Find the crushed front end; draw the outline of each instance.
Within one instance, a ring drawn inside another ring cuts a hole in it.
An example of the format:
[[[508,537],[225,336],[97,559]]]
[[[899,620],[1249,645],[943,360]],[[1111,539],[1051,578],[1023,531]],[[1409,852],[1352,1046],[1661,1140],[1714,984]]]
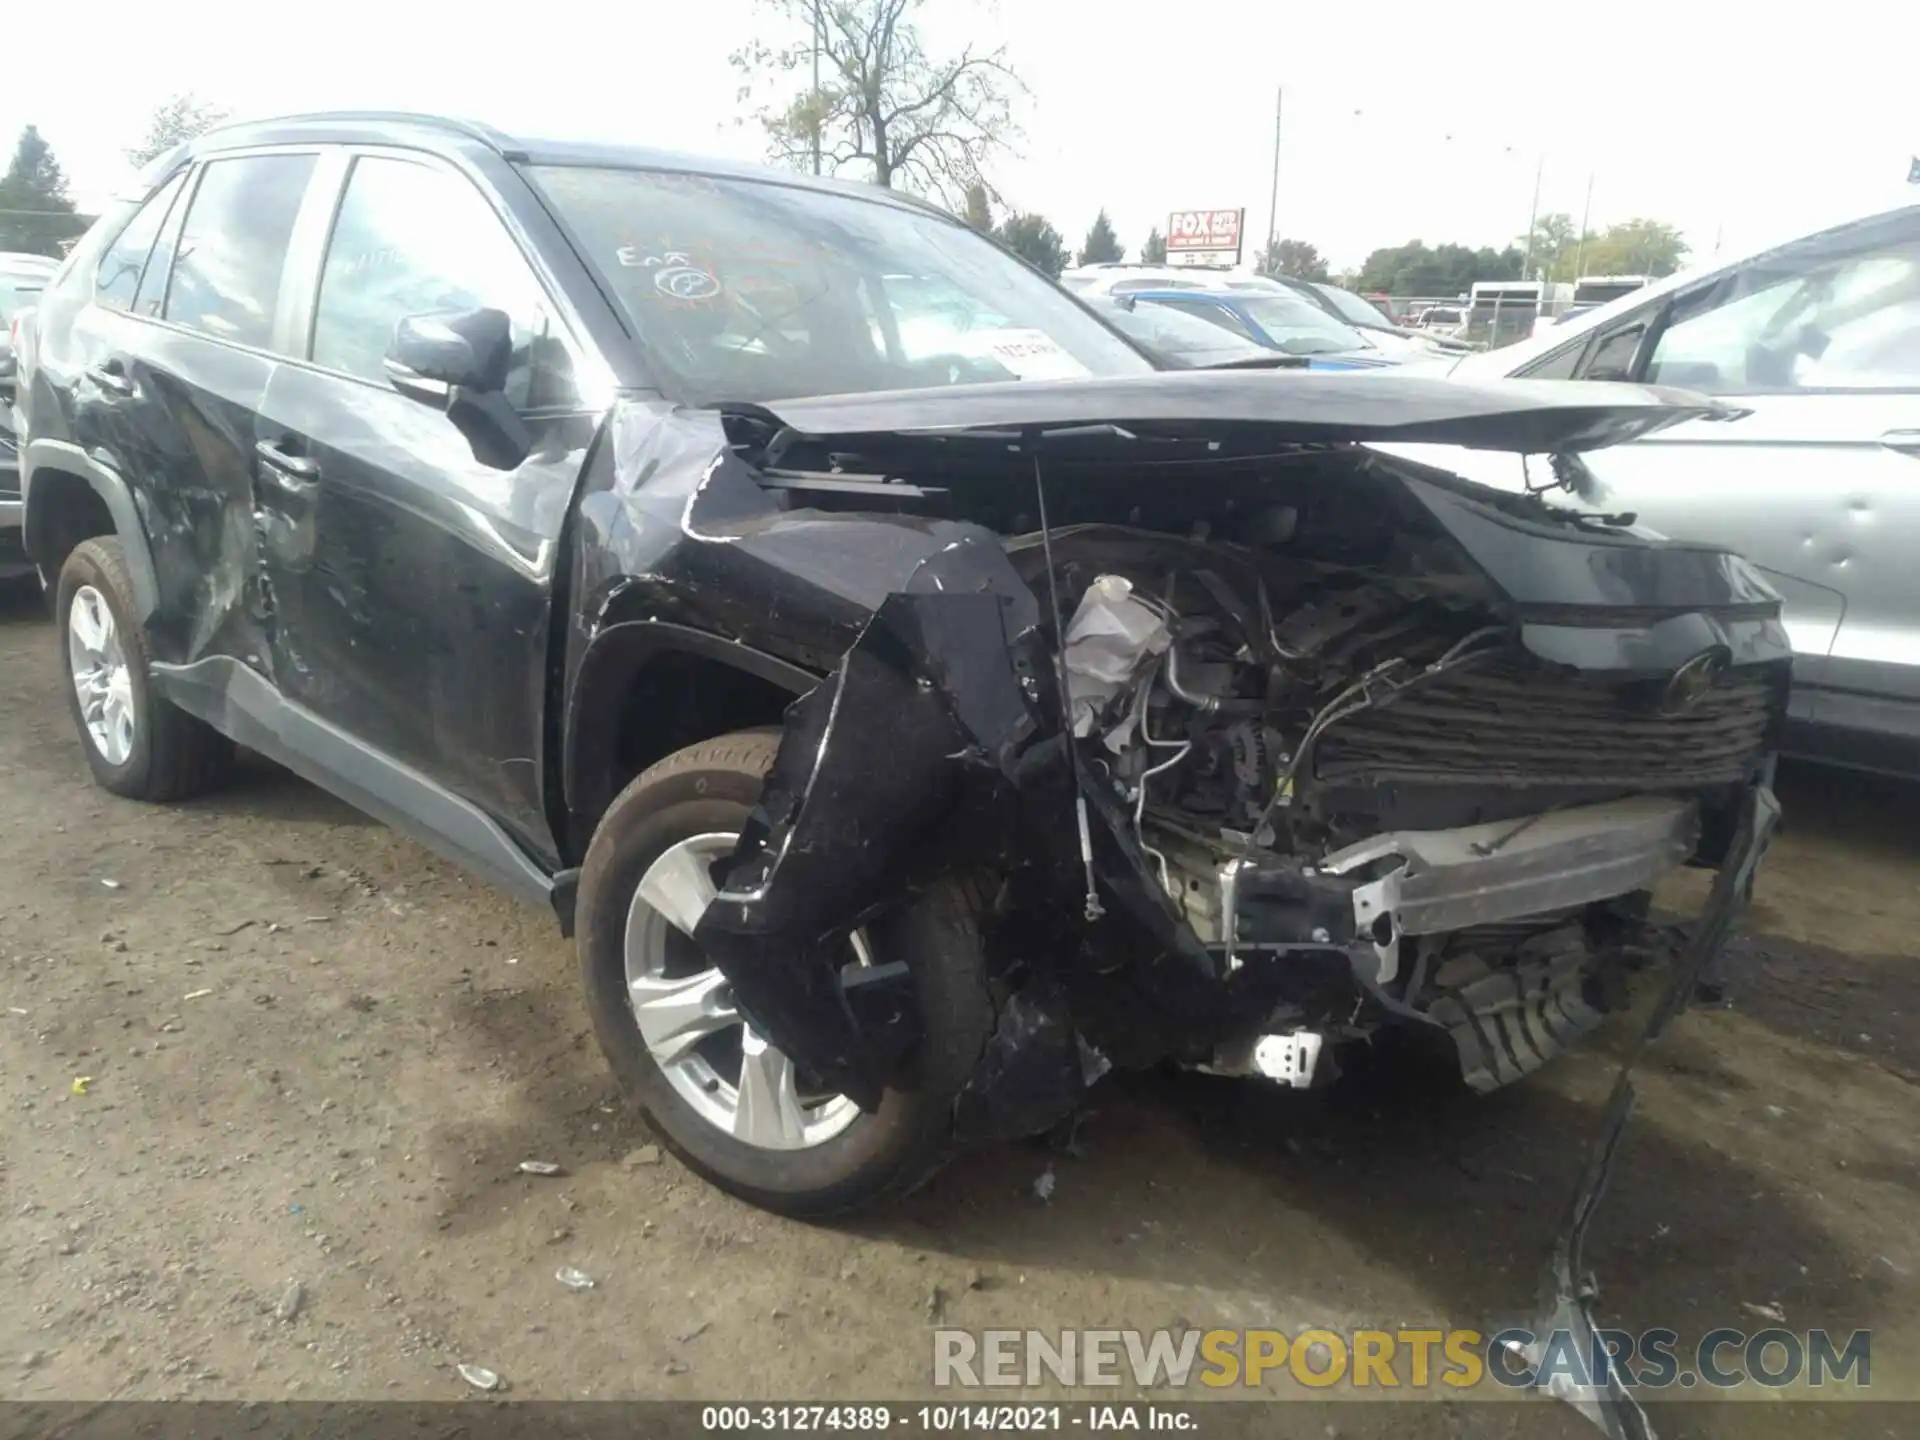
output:
[[[1261,394],[1237,377],[1214,414],[1089,417],[1084,386],[1052,417],[1034,417],[1031,387],[1003,419],[911,396],[889,429],[887,402],[804,402],[731,420],[732,452],[686,504],[686,533],[793,576],[822,574],[834,514],[901,565],[827,682],[794,707],[767,794],[699,934],[760,1029],[820,1083],[872,1105],[917,1031],[906,957],[886,974],[842,974],[829,960],[848,931],[936,874],[972,873],[992,896],[988,983],[1002,1020],[957,1108],[963,1134],[1016,1135],[1057,1121],[1101,1071],[1164,1062],[1308,1085],[1331,1075],[1341,1045],[1396,1026],[1449,1046],[1468,1085],[1489,1090],[1529,1075],[1624,1002],[1632,972],[1669,959],[1668,934],[1648,922],[1650,889],[1677,866],[1720,864],[1768,767],[1784,708],[1789,656],[1775,595],[1734,555],[1666,542],[1535,494],[1509,497],[1365,447],[1367,425],[1260,421]],[[1580,447],[1627,437],[1617,414],[1584,413],[1551,386],[1551,408],[1502,392],[1465,443],[1556,451],[1559,471]],[[1637,412],[1700,413],[1636,390]],[[846,557],[869,587],[871,556]]]

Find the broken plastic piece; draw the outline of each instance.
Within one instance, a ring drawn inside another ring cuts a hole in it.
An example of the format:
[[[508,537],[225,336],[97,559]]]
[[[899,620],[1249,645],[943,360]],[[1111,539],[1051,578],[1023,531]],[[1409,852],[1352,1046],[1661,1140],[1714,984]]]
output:
[[[467,1383],[477,1389],[490,1392],[500,1389],[501,1378],[497,1373],[485,1367],[463,1363],[456,1367],[458,1375]]]
[[[567,1289],[575,1291],[585,1291],[595,1288],[596,1282],[584,1272],[572,1266],[565,1266],[557,1270],[555,1276],[556,1280]]]
[[[559,1176],[562,1172],[561,1168],[557,1163],[535,1160],[528,1160],[519,1163],[518,1170],[522,1173],[539,1176],[548,1177]]]

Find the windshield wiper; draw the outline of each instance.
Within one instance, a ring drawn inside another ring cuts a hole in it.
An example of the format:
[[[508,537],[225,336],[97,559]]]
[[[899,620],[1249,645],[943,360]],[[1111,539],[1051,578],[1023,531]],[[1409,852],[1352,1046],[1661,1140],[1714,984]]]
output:
[[[1190,368],[1206,370],[1268,369],[1289,368],[1308,368],[1309,362],[1305,356],[1284,354],[1275,352],[1200,365]]]

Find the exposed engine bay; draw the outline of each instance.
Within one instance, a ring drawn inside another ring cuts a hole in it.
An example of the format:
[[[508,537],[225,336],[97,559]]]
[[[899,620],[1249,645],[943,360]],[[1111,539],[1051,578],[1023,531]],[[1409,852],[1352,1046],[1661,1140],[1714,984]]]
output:
[[[1714,714],[1677,727],[1617,688],[1587,684],[1515,655],[1511,629],[1450,576],[1433,583],[1211,539],[1190,541],[1118,526],[1085,525],[1008,546],[1025,579],[1043,593],[1046,553],[1070,613],[1061,650],[1071,727],[1094,783],[1112,789],[1160,891],[1225,972],[1317,944],[1371,947],[1379,996],[1451,1029],[1468,1083],[1486,1090],[1528,1074],[1622,999],[1625,971],[1645,964],[1661,938],[1643,925],[1646,886],[1694,853],[1698,815],[1691,799],[1617,799],[1643,784],[1667,790],[1739,782],[1762,746],[1768,688],[1755,677],[1714,694]],[[1230,1035],[1208,1068],[1258,1071],[1293,1085],[1312,1083],[1323,1042],[1366,1034],[1379,1020],[1357,1008],[1347,1017],[1297,1015],[1313,1028]],[[1405,878],[1448,874],[1443,857],[1378,839],[1404,816],[1458,850],[1453,910],[1400,904]],[[1544,886],[1482,864],[1517,843],[1541,866],[1567,866]],[[1258,515],[1254,533],[1291,539],[1295,516]],[[1608,849],[1610,863],[1584,871],[1568,850]],[[1322,914],[1330,893],[1352,895],[1351,916]]]

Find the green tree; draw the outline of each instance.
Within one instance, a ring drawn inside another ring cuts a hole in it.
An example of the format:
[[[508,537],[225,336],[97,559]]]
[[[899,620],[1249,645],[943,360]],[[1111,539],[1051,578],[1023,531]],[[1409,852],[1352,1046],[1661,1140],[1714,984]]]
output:
[[[171,96],[156,107],[149,118],[146,134],[140,143],[124,151],[130,164],[137,170],[184,141],[194,138],[224,121],[230,112],[224,108],[201,100],[190,91]]]
[[[1009,215],[998,229],[998,238],[1011,250],[1050,276],[1058,277],[1067,265],[1069,253],[1062,237],[1054,227],[1040,215],[1016,212]]]
[[[1078,257],[1078,263],[1082,265],[1121,262],[1125,256],[1125,248],[1118,241],[1106,211],[1102,207],[1088,232]]]
[[[1166,261],[1166,242],[1160,231],[1155,227],[1150,230],[1141,250],[1141,262],[1150,265],[1164,265]]]
[[[1327,264],[1314,245],[1301,241],[1278,238],[1269,241],[1257,264],[1257,273],[1270,276],[1285,276],[1311,281],[1326,282],[1330,274]]]
[[[966,187],[965,198],[964,220],[971,227],[983,234],[993,234],[994,223],[992,216],[991,199],[988,189],[984,182],[976,180]]]
[[[1519,237],[1514,243],[1523,253],[1527,267],[1527,278],[1538,278],[1548,281],[1572,280],[1578,241],[1578,234],[1572,217],[1564,212],[1554,212],[1535,219],[1530,246],[1526,236]]]
[[[1690,251],[1676,227],[1654,219],[1636,218],[1611,225],[1598,236],[1589,236],[1580,252],[1580,272],[1586,275],[1628,274],[1667,275],[1678,269]]]
[[[32,124],[21,131],[10,165],[0,181],[0,249],[58,257],[64,253],[65,245],[84,231],[85,225],[68,195],[66,178],[51,149]]]
[[[1022,88],[1001,47],[982,54],[969,45],[952,55],[936,55],[928,50],[915,19],[928,0],[759,0],[772,19],[777,41],[756,40],[729,57],[743,80],[737,96],[744,106],[758,94],[767,96],[754,114],[765,131],[772,157],[802,170],[810,167],[817,151],[823,171],[836,174],[848,167],[881,186],[908,188],[963,209],[965,190],[980,179],[984,160],[1013,137],[1012,97]],[[811,85],[817,35],[820,84]]]
[[[1467,291],[1475,281],[1519,278],[1523,253],[1513,246],[1499,252],[1489,247],[1473,248],[1448,242],[1431,248],[1418,239],[1402,245],[1377,249],[1365,259],[1351,287],[1367,293],[1383,293],[1399,296],[1455,296]]]

